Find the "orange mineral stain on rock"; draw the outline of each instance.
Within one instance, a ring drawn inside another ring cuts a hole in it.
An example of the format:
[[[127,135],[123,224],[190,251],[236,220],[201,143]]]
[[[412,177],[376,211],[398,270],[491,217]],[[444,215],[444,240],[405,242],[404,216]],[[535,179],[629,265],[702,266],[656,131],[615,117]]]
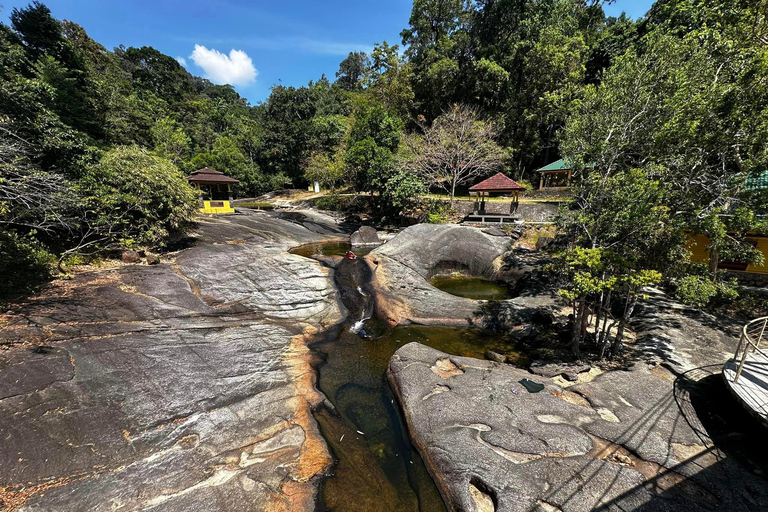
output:
[[[293,401],[295,412],[293,422],[304,430],[305,436],[294,477],[298,483],[305,483],[314,477],[323,473],[332,465],[333,461],[326,444],[319,431],[315,420],[312,414],[312,409],[321,403],[325,397],[316,389],[316,374],[310,364],[311,352],[307,345],[307,339],[314,333],[310,332],[293,338],[285,359],[288,364],[287,371],[297,395]],[[313,494],[314,485],[306,485],[308,493]]]

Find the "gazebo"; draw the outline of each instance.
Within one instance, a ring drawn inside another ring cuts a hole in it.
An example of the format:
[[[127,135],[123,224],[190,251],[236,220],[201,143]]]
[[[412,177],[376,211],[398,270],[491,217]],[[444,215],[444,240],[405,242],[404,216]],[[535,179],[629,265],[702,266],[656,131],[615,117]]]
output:
[[[573,169],[569,162],[564,159],[560,159],[545,166],[537,170],[540,175],[540,179],[539,190],[560,190],[567,189],[570,185]]]
[[[514,220],[513,213],[517,210],[519,203],[519,193],[527,189],[504,174],[500,172],[495,175],[473,186],[469,189],[470,195],[475,197],[475,205],[473,214],[466,219],[470,221],[489,222],[497,222],[502,223]],[[508,209],[504,203],[496,203],[500,206],[505,205],[501,208],[492,208],[497,211],[489,212],[486,202],[486,198],[501,195],[510,197],[510,204]]]
[[[188,182],[201,192],[200,200],[201,204],[201,212],[206,213],[232,213],[235,211],[230,206],[230,202],[233,198],[232,186],[238,184],[239,180],[231,178],[218,171],[205,167],[194,172],[187,177]]]

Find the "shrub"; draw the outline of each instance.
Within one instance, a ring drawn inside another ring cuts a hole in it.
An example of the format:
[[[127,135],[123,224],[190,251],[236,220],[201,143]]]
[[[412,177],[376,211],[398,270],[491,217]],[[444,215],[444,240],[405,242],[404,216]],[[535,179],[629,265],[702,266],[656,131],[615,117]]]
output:
[[[683,303],[699,307],[703,307],[711,304],[714,302],[729,302],[737,299],[739,295],[736,288],[737,284],[735,280],[715,282],[705,276],[699,275],[690,275],[682,278],[677,281],[676,286],[675,297]]]
[[[335,194],[332,194],[319,197],[314,201],[314,205],[317,209],[331,211],[343,211],[345,208],[344,202],[340,196]]]
[[[33,292],[51,278],[53,258],[33,236],[34,232],[24,236],[11,231],[0,231],[0,252],[3,256],[0,260],[0,273],[3,277],[0,287],[0,299],[4,299],[19,295]]]
[[[424,220],[426,223],[435,224],[443,224],[449,221],[450,205],[444,201],[438,200],[433,200],[428,203],[425,211]]]
[[[105,238],[105,243],[118,243],[122,245],[145,244],[155,245],[163,243],[169,235],[182,229],[193,217],[197,204],[197,194],[189,185],[185,177],[170,161],[150,154],[135,146],[116,148],[108,152],[94,165],[88,169],[78,185],[87,207],[89,224]]]

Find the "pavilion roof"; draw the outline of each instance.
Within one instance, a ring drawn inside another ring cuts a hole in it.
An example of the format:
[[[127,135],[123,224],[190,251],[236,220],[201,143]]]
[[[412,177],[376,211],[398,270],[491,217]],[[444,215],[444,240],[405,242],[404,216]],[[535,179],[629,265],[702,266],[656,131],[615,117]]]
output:
[[[525,190],[525,187],[500,172],[495,175],[473,186],[468,190],[471,192],[491,192],[498,191],[496,192],[513,191],[517,190],[520,191]]]
[[[573,167],[565,160],[567,159],[562,158],[543,167],[539,168],[536,172],[556,171],[560,171],[571,170]]]
[[[745,188],[746,192],[756,192],[761,191],[768,190],[768,169],[760,173],[751,175],[746,179]]]
[[[206,167],[193,172],[187,177],[188,181],[194,183],[217,184],[236,184],[240,181],[229,177],[228,177],[221,172]]]

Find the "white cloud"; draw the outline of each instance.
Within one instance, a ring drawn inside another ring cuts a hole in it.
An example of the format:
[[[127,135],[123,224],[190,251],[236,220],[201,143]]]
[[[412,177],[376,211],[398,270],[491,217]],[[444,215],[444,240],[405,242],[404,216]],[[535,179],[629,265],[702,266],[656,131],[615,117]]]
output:
[[[254,66],[252,60],[244,51],[232,49],[228,55],[195,43],[194,51],[190,56],[192,61],[204,71],[207,78],[217,84],[248,85],[256,80],[258,72]]]
[[[181,57],[176,57],[177,62],[182,66],[186,67],[187,63],[185,58]]]

